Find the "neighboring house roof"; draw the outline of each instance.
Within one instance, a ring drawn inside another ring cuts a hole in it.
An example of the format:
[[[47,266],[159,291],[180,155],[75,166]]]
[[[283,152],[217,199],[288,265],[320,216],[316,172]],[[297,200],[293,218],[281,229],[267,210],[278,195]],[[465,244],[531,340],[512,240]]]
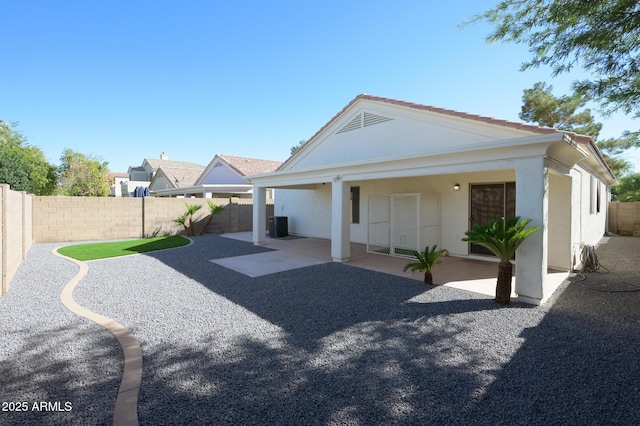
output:
[[[244,177],[250,174],[274,172],[282,163],[277,161],[226,155],[216,155],[206,168],[201,166],[185,168],[173,168],[162,165],[157,171],[155,176],[150,185],[150,189],[157,195],[174,195],[210,193],[229,194],[251,194],[252,186]],[[154,188],[156,182],[156,176],[158,180],[163,179],[173,184],[170,188]],[[191,170],[191,175],[186,171]]]
[[[171,160],[167,160],[152,158],[145,158],[144,161],[146,161],[153,169],[166,168],[186,169],[199,168],[204,169],[204,166],[191,162],[177,161]]]
[[[188,164],[188,167],[174,167],[162,165],[158,168],[149,186],[152,188],[157,181],[162,178],[166,179],[171,188],[179,188],[192,186],[206,167],[201,166],[194,163],[172,162],[173,163],[177,163]]]
[[[241,184],[245,183],[249,185],[244,178],[246,176],[274,172],[282,165],[282,162],[252,158],[218,154],[210,162],[195,184],[224,184],[231,183]],[[228,178],[224,178],[222,173],[215,173],[214,170],[221,166],[231,171],[230,173],[234,175],[233,182],[229,181]]]
[[[216,156],[225,162],[232,168],[240,174],[246,176],[257,174],[273,172],[282,165],[282,162],[278,161],[267,160],[252,158],[224,155]]]
[[[584,135],[580,135],[574,132],[562,130],[506,120],[498,119],[491,117],[461,112],[454,110],[425,105],[394,99],[364,94],[360,94],[352,100],[339,112],[324,125],[278,168],[278,171],[282,169],[308,145],[317,137],[321,134],[357,102],[362,101],[369,101],[399,106],[422,111],[426,111],[499,126],[530,132],[536,134],[543,134],[562,133],[567,135],[577,143],[590,146],[610,173],[613,174],[602,154],[591,137]]]

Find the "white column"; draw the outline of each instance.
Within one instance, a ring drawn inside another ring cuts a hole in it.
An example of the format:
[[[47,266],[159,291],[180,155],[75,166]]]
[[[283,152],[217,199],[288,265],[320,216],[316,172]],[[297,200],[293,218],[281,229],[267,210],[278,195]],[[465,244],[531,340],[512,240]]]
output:
[[[334,262],[347,262],[350,257],[350,217],[349,213],[350,193],[350,187],[347,183],[342,181],[341,177],[338,176],[334,178],[332,185],[332,213],[331,224],[332,228],[331,237],[331,255]]]
[[[548,217],[549,187],[548,169],[545,164],[544,158],[534,158],[516,161],[516,215],[525,218],[533,219],[529,226],[543,227],[543,231],[535,233],[527,238],[516,252],[516,283],[515,290],[520,300],[527,303],[539,304],[551,295],[545,293],[545,287],[547,272]]]
[[[254,245],[262,245],[266,244],[266,188],[253,185],[252,199],[253,197],[253,221],[252,230],[253,228],[252,236]]]

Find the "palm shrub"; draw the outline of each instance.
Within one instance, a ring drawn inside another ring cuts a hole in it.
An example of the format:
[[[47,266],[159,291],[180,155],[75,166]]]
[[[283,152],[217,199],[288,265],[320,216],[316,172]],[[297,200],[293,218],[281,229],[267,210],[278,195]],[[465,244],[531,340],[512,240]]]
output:
[[[409,268],[412,271],[425,271],[424,280],[425,284],[433,285],[432,269],[438,264],[442,263],[438,258],[447,251],[444,249],[437,250],[437,245],[433,245],[430,249],[428,245],[423,252],[413,251],[412,255],[416,258],[417,262],[411,262],[405,265],[403,271],[407,271]]]
[[[187,210],[186,214],[189,220],[189,227],[187,230],[187,234],[192,236],[196,235],[195,234],[193,226],[193,218],[196,212],[202,208],[202,204],[185,204]]]
[[[207,204],[208,204],[210,210],[210,214],[207,219],[200,232],[199,235],[203,235],[205,231],[206,231],[212,220],[214,215],[221,212],[225,207],[223,206],[214,204],[211,200],[207,200]]]
[[[469,231],[465,232],[466,237],[461,240],[482,246],[486,248],[499,258],[499,269],[496,287],[496,293],[495,302],[502,304],[509,304],[510,300],[512,279],[512,265],[510,260],[514,255],[518,247],[531,235],[543,229],[536,227],[526,227],[532,219],[522,219],[517,216],[505,222],[504,216],[497,221],[491,221],[485,225],[476,225]]]
[[[184,213],[184,214],[172,220],[174,222],[184,227],[186,233],[189,235],[189,229],[187,225],[187,213]]]

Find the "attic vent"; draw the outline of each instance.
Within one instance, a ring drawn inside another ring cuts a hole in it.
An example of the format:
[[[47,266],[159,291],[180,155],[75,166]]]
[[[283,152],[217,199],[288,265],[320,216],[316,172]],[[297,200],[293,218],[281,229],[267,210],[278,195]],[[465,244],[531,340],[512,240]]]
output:
[[[360,114],[359,114],[336,133],[341,133],[349,131],[354,130],[373,125],[392,120],[391,118],[381,116],[365,112]]]
[[[336,133],[340,133],[349,131],[361,128],[361,114],[358,114],[358,115]]]
[[[381,116],[365,112],[364,113],[364,127],[365,127],[392,120],[391,118]]]

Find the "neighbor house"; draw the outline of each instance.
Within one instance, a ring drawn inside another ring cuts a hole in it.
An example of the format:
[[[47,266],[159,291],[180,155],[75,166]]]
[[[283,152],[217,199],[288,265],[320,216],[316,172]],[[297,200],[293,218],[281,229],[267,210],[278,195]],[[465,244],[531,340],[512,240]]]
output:
[[[169,160],[168,154],[162,152],[159,159],[149,158],[145,158],[140,166],[130,166],[128,170],[129,180],[123,183],[122,188],[122,196],[131,196],[137,187],[146,188],[150,188],[151,183],[160,168],[164,168],[167,176],[173,173],[168,169],[180,169],[185,170],[194,169],[198,169],[196,176],[204,169],[204,166],[195,163],[189,162]],[[180,175],[179,179],[183,177]]]
[[[552,294],[558,284],[547,279],[548,269],[569,271],[578,265],[583,245],[595,245],[605,233],[610,186],[616,184],[615,177],[591,138],[573,133],[368,95],[359,95],[315,134],[275,172],[250,176],[254,189],[253,240],[255,244],[265,244],[265,208],[266,188],[276,188],[275,211],[288,217],[289,233],[331,239],[331,257],[338,262],[349,261],[351,242],[367,244],[367,251],[399,256],[436,244],[454,256],[489,260],[486,250],[462,241],[470,227],[501,217],[519,216],[532,219],[532,224],[544,229],[529,238],[517,251],[515,262],[516,292],[522,301],[539,305]]]
[[[155,173],[153,178],[149,184],[149,191],[152,196],[161,197],[191,197],[196,195],[191,190],[194,184],[206,167],[193,163],[186,163],[178,166],[160,166]]]
[[[259,174],[272,172],[282,165],[282,162],[252,158],[224,155],[216,155],[207,166],[202,168],[199,174],[192,179],[188,185],[179,185],[175,187],[162,189],[152,184],[151,195],[162,196],[187,196],[199,198],[246,198],[251,199],[253,187],[246,179],[247,175]],[[273,192],[270,188],[267,192],[267,199],[272,199]],[[168,183],[166,179],[162,181]]]

